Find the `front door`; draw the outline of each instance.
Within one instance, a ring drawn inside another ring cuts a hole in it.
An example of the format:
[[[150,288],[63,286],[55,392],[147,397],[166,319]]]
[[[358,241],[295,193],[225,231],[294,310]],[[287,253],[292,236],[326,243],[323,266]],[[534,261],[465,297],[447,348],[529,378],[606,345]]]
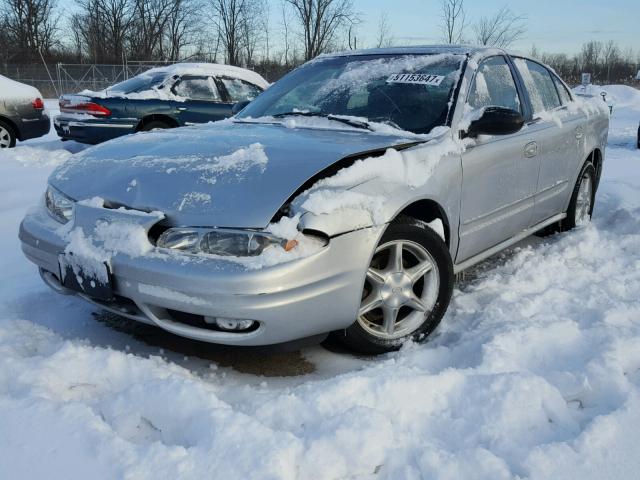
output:
[[[479,136],[475,145],[467,148],[462,157],[463,174],[459,234],[460,239],[456,263],[460,263],[514,236],[528,227],[532,218],[539,167],[539,160],[535,136],[526,128],[514,134],[501,136]],[[479,67],[471,86],[467,100],[468,107],[475,110],[491,106],[503,107],[523,112],[522,103],[511,68],[503,56],[496,56],[485,60]]]

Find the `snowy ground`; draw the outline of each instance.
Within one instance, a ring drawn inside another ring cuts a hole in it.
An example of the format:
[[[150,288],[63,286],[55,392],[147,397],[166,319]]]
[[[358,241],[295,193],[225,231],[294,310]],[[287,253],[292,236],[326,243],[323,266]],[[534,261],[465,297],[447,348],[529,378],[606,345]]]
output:
[[[484,263],[459,284],[450,309],[434,340],[377,359],[359,358],[318,347],[289,352],[221,348],[180,339],[97,312],[79,300],[54,294],[41,283],[35,268],[22,257],[17,238],[18,225],[27,207],[38,201],[51,168],[82,146],[56,140],[55,133],[0,153],[0,250],[0,270],[5,276],[0,288],[0,478],[96,479],[143,478],[396,479],[498,479],[520,477],[542,479],[637,479],[640,463],[640,151],[635,149],[635,134],[640,116],[640,92],[623,87],[610,87],[614,110],[607,159],[593,224],[575,232],[523,243],[520,247]]]

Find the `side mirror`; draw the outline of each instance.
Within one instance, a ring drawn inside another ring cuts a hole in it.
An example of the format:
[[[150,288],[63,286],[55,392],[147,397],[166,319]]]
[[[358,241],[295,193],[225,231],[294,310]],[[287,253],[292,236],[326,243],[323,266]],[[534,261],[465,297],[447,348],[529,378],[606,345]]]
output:
[[[250,102],[251,101],[242,101],[234,104],[232,108],[232,115],[235,115],[245,108]]]
[[[471,122],[467,131],[463,136],[475,138],[479,135],[506,135],[515,133],[521,130],[524,124],[524,118],[521,113],[507,108],[499,107],[487,107],[480,118]]]

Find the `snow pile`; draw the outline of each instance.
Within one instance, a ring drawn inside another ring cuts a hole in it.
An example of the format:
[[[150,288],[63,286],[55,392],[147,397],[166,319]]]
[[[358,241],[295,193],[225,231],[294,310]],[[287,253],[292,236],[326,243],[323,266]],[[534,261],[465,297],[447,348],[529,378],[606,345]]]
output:
[[[42,97],[40,93],[36,88],[13,80],[4,76],[0,75],[0,101],[12,100],[29,101],[29,102]]]
[[[640,108],[640,90],[626,85],[607,85],[601,86],[591,84],[587,86],[579,86],[573,89],[574,93],[581,95],[588,95],[602,100],[601,94],[605,92],[607,103],[611,104],[616,108]]]
[[[38,202],[51,168],[39,162],[27,167],[10,157],[0,162],[0,219],[6,228],[0,238],[0,249],[11,254],[0,256],[0,268],[10,280],[0,290],[0,461],[6,478],[185,479],[219,478],[288,479],[304,478],[447,479],[634,479],[640,469],[640,319],[640,151],[635,148],[640,106],[614,108],[605,165],[592,225],[568,233],[529,241],[479,266],[458,283],[451,306],[435,336],[428,343],[407,345],[402,351],[372,359],[331,352],[320,347],[303,349],[302,357],[257,353],[255,364],[275,363],[275,374],[287,374],[291,363],[301,362],[315,371],[298,376],[272,378],[238,371],[253,353],[245,349],[224,355],[216,346],[174,341],[171,335],[140,330],[122,322],[97,322],[85,302],[50,292],[42,283],[35,268],[20,255],[16,230],[27,206]],[[273,233],[295,234],[295,224],[283,219]],[[43,155],[52,154],[51,144],[41,150]]]

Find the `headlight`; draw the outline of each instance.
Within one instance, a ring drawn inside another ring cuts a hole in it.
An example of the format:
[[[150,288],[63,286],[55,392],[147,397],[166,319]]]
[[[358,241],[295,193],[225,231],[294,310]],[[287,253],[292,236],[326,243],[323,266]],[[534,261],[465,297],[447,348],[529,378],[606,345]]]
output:
[[[219,229],[183,228],[173,228],[166,230],[158,239],[156,246],[190,253],[204,253],[223,256],[233,256],[238,257],[257,256],[267,249],[276,246],[282,247],[285,251],[289,251],[296,247],[298,243],[296,240],[286,240],[268,233],[242,230]]]
[[[72,216],[74,201],[51,186],[48,186],[45,195],[45,200],[46,206],[51,216],[56,220],[64,224],[70,220]]]

